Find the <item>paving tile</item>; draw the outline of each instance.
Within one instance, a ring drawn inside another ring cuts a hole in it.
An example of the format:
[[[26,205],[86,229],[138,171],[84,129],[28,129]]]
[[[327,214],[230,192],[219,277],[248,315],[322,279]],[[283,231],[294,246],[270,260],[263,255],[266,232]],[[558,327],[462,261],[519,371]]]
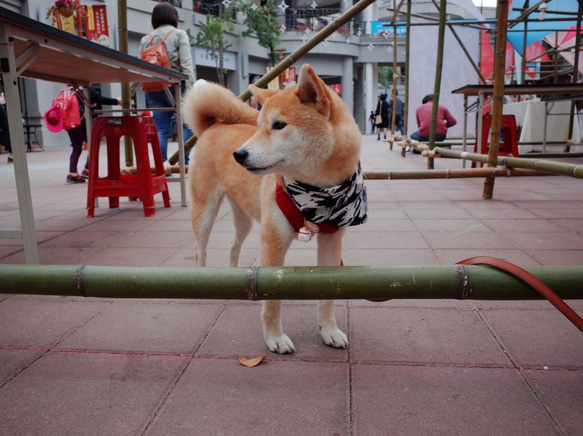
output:
[[[114,232],[116,231],[90,232],[86,232],[82,229],[78,229],[61,235],[50,240],[46,245],[68,247],[108,247],[115,243],[118,244],[123,239],[131,235],[131,232],[124,231]]]
[[[530,232],[514,232],[510,233],[506,233],[506,238],[519,248],[526,250],[551,250],[555,249],[570,250],[579,250],[583,249],[583,235],[581,235],[569,232],[538,232],[534,233]]]
[[[44,299],[32,297],[13,297],[0,302],[0,346],[16,346],[49,348],[60,342],[64,337],[84,324],[110,303],[105,301],[78,301],[61,298],[60,300]]]
[[[483,317],[495,333],[507,352],[519,367],[534,368],[542,368],[542,366],[568,368],[583,368],[583,336],[580,331],[557,310],[553,308],[545,310],[501,310],[481,311]],[[583,315],[580,309],[579,316]]]
[[[354,248],[363,248],[410,249],[425,249],[430,247],[422,236],[417,232],[404,232],[386,231],[382,233],[366,232],[361,232],[353,234],[348,232],[346,236],[346,241],[347,247]]]
[[[179,249],[167,248],[145,247],[136,248],[118,247],[101,248],[88,255],[87,255],[85,264],[105,266],[122,266],[151,267],[158,266],[176,253]]]
[[[578,266],[583,265],[583,249],[576,250],[548,249],[542,249],[538,250],[525,250],[527,253],[543,265],[552,266]]]
[[[583,371],[542,370],[525,370],[523,373],[530,383],[536,396],[548,410],[550,415],[557,421],[558,426],[565,435],[580,435],[583,428],[583,424],[581,420],[581,410],[583,410],[583,395],[581,395],[581,386],[583,386]]]
[[[444,249],[436,249],[433,251],[442,264],[448,265],[452,265],[472,257],[479,256],[488,256],[502,259],[520,266],[540,266],[540,263],[532,256],[522,250],[514,249],[504,249],[504,250],[493,248],[474,247],[461,249],[456,248]]]
[[[175,232],[165,231],[149,232],[147,230],[143,232],[132,232],[125,237],[118,240],[113,240],[110,245],[112,247],[124,247],[135,248],[139,247],[156,248],[180,248],[192,241],[194,241],[194,236],[192,231]]]
[[[185,358],[179,357],[99,354],[94,353],[48,353],[0,390],[0,408],[2,416],[0,420],[0,434],[7,435],[116,435],[139,434],[162,400],[185,363]]]
[[[69,350],[98,350],[112,352],[129,352],[169,354],[190,354],[200,344],[224,306],[219,302],[211,304],[197,304],[193,302],[175,301],[155,302],[145,301],[117,302],[108,307],[60,343],[57,348]]]
[[[508,239],[498,234],[483,232],[477,232],[469,234],[462,231],[435,231],[433,232],[423,232],[423,236],[428,242],[432,248],[437,249],[496,249],[503,250],[516,248]]]
[[[34,361],[44,354],[44,350],[32,347],[13,346],[15,347],[0,348],[0,386],[15,376],[24,368],[25,368]]]
[[[235,359],[224,360],[214,359],[195,359],[189,366],[150,429],[147,435],[190,434],[249,434],[296,435],[300,433],[314,435],[350,435],[347,391],[349,379],[348,368],[343,364],[272,361],[269,357],[255,368],[245,368]]]
[[[284,332],[289,336],[296,348],[296,352],[290,355],[280,355],[269,352],[263,338],[261,319],[261,302],[250,304],[233,304],[229,305],[206,339],[204,343],[197,352],[197,356],[231,358],[238,356],[256,356],[268,354],[272,360],[303,359],[309,359],[343,361],[347,360],[347,350],[325,346],[321,337],[317,323],[317,302],[303,302],[297,305],[285,300],[282,307],[282,323]],[[346,325],[345,304],[337,301],[336,316],[338,327],[346,333]]]
[[[344,260],[344,265],[359,266],[393,266],[416,265],[440,265],[441,263],[435,253],[430,249],[393,249],[389,248],[365,249],[355,249],[348,247]]]
[[[545,411],[516,370],[495,368],[462,368],[440,367],[356,365],[353,371],[354,435],[392,434],[397,435],[526,435],[560,435]]]
[[[98,247],[74,247],[48,246],[40,245],[38,248],[39,258],[40,264],[47,265],[55,264],[64,265],[68,265],[89,264],[88,257],[102,249]],[[0,257],[0,264],[25,264],[25,260],[24,251],[21,250],[11,256],[4,257]]]
[[[394,302],[382,304],[375,309],[358,307],[351,309],[351,361],[356,362],[379,362],[425,364],[499,366],[512,366],[486,326],[474,311],[455,309],[404,308],[396,307]]]

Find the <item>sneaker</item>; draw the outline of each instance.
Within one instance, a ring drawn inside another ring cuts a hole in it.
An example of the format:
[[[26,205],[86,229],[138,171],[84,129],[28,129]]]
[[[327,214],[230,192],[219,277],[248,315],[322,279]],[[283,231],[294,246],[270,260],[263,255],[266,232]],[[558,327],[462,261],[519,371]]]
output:
[[[86,167],[85,170],[84,168],[81,174],[81,177],[84,179],[88,179],[89,177],[89,171]]]
[[[71,184],[80,183],[85,183],[85,179],[80,176],[77,174],[71,174],[71,173],[67,175],[66,182]]]

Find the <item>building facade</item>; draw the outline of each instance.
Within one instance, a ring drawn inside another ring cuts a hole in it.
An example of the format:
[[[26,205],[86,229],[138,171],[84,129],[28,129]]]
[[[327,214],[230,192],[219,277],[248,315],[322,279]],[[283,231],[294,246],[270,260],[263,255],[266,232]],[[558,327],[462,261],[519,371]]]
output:
[[[377,71],[379,66],[393,66],[395,50],[399,73],[404,70],[406,26],[391,26],[393,0],[378,0],[352,19],[331,36],[317,45],[294,64],[298,71],[302,64],[309,63],[326,82],[335,88],[352,111],[363,132],[367,131],[367,114],[376,107],[378,94],[385,91],[378,88]],[[276,15],[281,24],[281,44],[276,48],[281,57],[291,53],[353,5],[357,0],[276,0]],[[261,47],[254,36],[245,37],[237,36],[246,29],[241,16],[236,16],[234,31],[226,34],[230,45],[225,55],[226,84],[237,96],[272,66],[272,59],[268,49]],[[27,79],[21,79],[23,117],[30,124],[42,124],[42,115],[63,85]],[[139,40],[151,30],[150,17],[156,0],[126,0],[128,43],[128,54],[139,56]],[[190,0],[171,0],[179,12],[179,27],[195,35],[209,13],[215,13],[220,8],[228,14],[230,1],[201,3]],[[47,17],[47,11],[54,4],[54,0],[0,0],[0,6],[50,25],[53,19]],[[205,48],[193,46],[191,52],[195,66],[195,76],[216,82],[217,76],[215,62]],[[106,5],[110,48],[119,49],[119,26],[118,11],[119,3],[99,0],[85,0],[81,4]],[[61,145],[69,140],[65,133],[49,133],[43,126],[36,139],[46,146]],[[413,13],[425,12],[427,16],[436,16],[437,12],[431,1],[420,0],[412,4]],[[455,4],[447,6],[449,18],[463,18],[469,15],[464,9]],[[102,94],[116,97],[121,94],[121,87],[117,85],[103,85]],[[139,90],[136,98],[138,107],[145,107],[143,95]],[[397,88],[403,91],[404,77],[397,81]],[[395,49],[393,31],[397,32]],[[401,12],[397,20],[405,20]]]

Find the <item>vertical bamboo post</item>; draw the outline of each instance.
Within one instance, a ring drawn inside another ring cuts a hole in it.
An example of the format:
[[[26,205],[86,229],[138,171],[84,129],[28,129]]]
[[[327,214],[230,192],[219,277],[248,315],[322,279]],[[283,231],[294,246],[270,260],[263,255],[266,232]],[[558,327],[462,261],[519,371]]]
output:
[[[436,67],[433,99],[431,129],[430,127],[429,147],[431,151],[435,146],[436,129],[437,125],[437,119],[441,81],[443,62],[444,40],[445,26],[446,10],[447,0],[440,0],[439,15],[439,20],[438,41]],[[434,158],[428,158],[427,169],[434,169]]]
[[[504,88],[505,57],[506,53],[507,32],[508,0],[498,0],[497,7],[497,23],[496,46],[494,68],[494,83],[492,101],[492,121],[489,145],[488,162],[488,167],[496,167],[499,148],[503,104]],[[491,177],[486,177],[483,189],[482,198],[491,199],[493,195],[494,183],[495,179]]]
[[[397,28],[396,24],[397,20],[397,16],[400,9],[404,0],[402,0],[397,7],[397,0],[393,0],[393,15],[392,19],[393,29],[393,83],[391,99],[392,103],[391,120],[391,130],[390,134],[393,138],[395,133],[396,109],[396,101],[397,81],[398,75],[397,71],[398,67],[397,62]],[[389,141],[390,146],[389,147],[391,151],[393,148],[393,141]]]
[[[403,130],[405,136],[408,136],[408,120],[409,98],[409,62],[410,44],[411,14],[412,4],[412,0],[407,0],[407,16],[406,20],[407,24],[406,39],[405,62],[405,85],[404,108]]]

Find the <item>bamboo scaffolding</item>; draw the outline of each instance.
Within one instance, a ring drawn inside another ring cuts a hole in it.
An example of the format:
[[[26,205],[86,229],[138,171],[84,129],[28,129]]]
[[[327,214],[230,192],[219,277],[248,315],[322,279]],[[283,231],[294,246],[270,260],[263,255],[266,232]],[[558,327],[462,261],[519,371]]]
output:
[[[54,295],[105,298],[194,299],[278,300],[351,299],[423,299],[532,300],[541,299],[539,294],[521,281],[499,270],[484,266],[467,265],[411,266],[278,267],[222,268],[171,268],[35,265],[0,265],[0,275],[2,279],[2,292],[13,294]],[[583,267],[543,267],[525,267],[525,269],[550,287],[563,299],[583,299],[583,290],[580,285],[583,280]]]
[[[508,0],[498,0],[497,7],[497,23],[496,46],[494,65],[494,83],[492,99],[492,120],[489,147],[488,162],[488,167],[495,167],[499,151],[500,136],[502,124],[502,115],[504,99],[504,87],[505,65],[506,47],[507,37],[506,36],[508,8]],[[495,178],[491,177],[486,177],[484,183],[482,196],[487,199],[491,199],[493,195],[494,183]]]
[[[456,169],[434,170],[413,170],[409,171],[405,170],[399,171],[367,171],[363,173],[365,180],[415,180],[438,179],[471,178],[486,177],[486,176],[499,177],[549,176],[554,174],[552,173],[529,169],[503,168],[476,168],[474,169]]]
[[[441,82],[443,63],[444,42],[447,0],[440,0],[440,4],[438,8],[439,12],[438,43],[436,61],[436,66],[433,97],[432,112],[432,119],[430,128],[429,143],[429,149],[432,150],[435,146],[436,131],[437,125],[437,120]],[[434,160],[430,157],[427,161],[427,169],[434,169]]]
[[[583,178],[583,165],[578,165],[538,159],[517,158],[506,156],[496,158],[495,164],[511,168],[515,168],[532,169],[560,175],[564,175],[576,178]],[[484,163],[491,163],[489,155],[484,155],[480,154],[454,151],[437,147],[433,150],[442,157],[452,157]]]
[[[271,70],[260,78],[255,84],[258,87],[264,87],[288,68],[294,65],[298,60],[326,38],[336,31],[371,4],[377,0],[360,0],[336,19],[322,29],[313,37],[307,41],[280,62]],[[185,154],[193,148],[198,138],[194,134],[184,145],[184,150]],[[178,151],[168,158],[168,162],[174,166],[178,161]],[[244,101],[248,100],[251,95],[247,89],[238,98]]]

